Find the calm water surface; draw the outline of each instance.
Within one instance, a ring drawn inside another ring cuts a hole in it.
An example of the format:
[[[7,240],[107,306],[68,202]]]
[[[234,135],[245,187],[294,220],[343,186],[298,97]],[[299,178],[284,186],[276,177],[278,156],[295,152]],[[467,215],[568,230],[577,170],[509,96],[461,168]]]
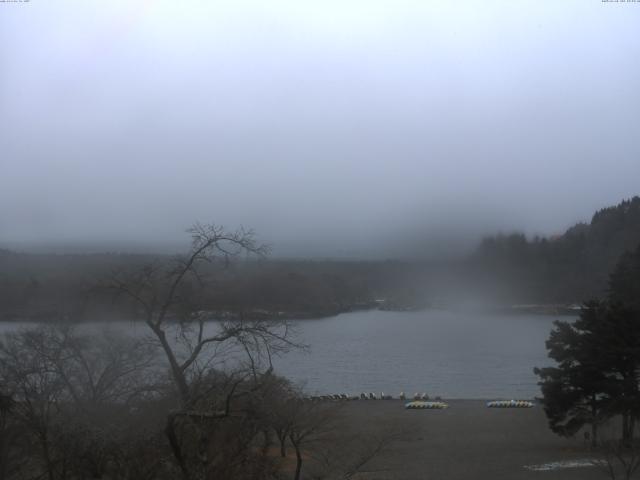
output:
[[[308,391],[322,393],[357,393],[362,391],[383,392],[397,396],[402,390],[408,394],[423,392],[448,398],[530,398],[539,394],[536,377],[532,371],[533,367],[550,365],[544,345],[556,317],[540,315],[479,315],[430,310],[422,312],[390,312],[374,311],[350,313],[327,319],[298,322],[301,339],[310,346],[309,354],[292,353],[275,363],[278,370],[293,380],[304,382]]]
[[[556,317],[541,315],[497,315],[464,313],[431,310],[422,312],[394,312],[368,311],[349,313],[326,319],[297,321],[298,340],[310,346],[309,352],[293,352],[274,361],[277,372],[303,385],[309,393],[335,393],[384,392],[396,396],[402,391],[407,393],[422,392],[447,398],[529,398],[540,394],[536,378],[532,371],[533,367],[550,365],[544,345]],[[146,333],[145,326],[119,322],[111,325],[139,334]],[[0,322],[0,332],[18,329],[22,324]],[[104,330],[104,324],[91,324],[97,333]]]

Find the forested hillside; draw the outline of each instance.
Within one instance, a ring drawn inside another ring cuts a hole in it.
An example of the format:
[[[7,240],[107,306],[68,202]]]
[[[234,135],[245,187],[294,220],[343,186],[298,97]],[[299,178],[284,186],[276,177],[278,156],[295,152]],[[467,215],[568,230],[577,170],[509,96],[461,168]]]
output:
[[[375,262],[280,260],[246,260],[209,264],[205,272],[213,282],[201,300],[202,306],[208,310],[253,316],[269,316],[275,313],[287,317],[320,317],[360,308],[373,307],[375,299],[384,298],[403,303],[411,302],[423,292],[415,292],[412,286],[422,284],[423,266],[397,261]],[[0,250],[0,320],[59,320],[65,318],[76,320],[97,319],[107,317],[128,318],[137,314],[129,308],[129,303],[98,287],[115,272],[134,270],[144,265],[160,265],[172,260],[170,256],[114,254],[65,255],[22,254]]]
[[[240,261],[210,265],[207,273],[215,280],[201,304],[209,310],[254,316],[279,314],[290,317],[318,317],[356,309],[380,306],[376,300],[385,299],[383,308],[396,309],[416,308],[430,304],[446,306],[473,300],[480,306],[506,306],[516,303],[545,303],[561,304],[578,303],[605,292],[608,276],[622,254],[640,245],[640,196],[596,212],[590,223],[576,224],[559,237],[527,239],[523,234],[499,235],[485,238],[470,258],[437,262],[382,261],[334,261],[288,260]],[[29,254],[0,250],[0,319],[52,320],[66,318],[80,320],[97,319],[106,315],[121,318],[137,315],[126,304],[95,287],[113,272],[136,268],[142,265],[167,262],[171,257],[125,254],[59,255]]]
[[[571,227],[561,236],[549,238],[537,237],[529,240],[522,234],[500,235],[485,238],[473,256],[471,263],[476,274],[500,285],[517,300],[535,302],[578,302],[603,293],[606,289],[608,276],[623,253],[635,250],[640,243],[640,197],[636,196],[617,205],[599,210],[594,214],[590,223],[580,223]]]

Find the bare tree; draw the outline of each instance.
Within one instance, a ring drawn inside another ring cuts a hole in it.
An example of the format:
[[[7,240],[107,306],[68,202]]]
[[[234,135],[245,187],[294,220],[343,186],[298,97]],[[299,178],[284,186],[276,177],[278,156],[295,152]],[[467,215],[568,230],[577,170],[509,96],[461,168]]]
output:
[[[262,390],[264,377],[268,379],[272,368],[272,357],[297,346],[292,340],[292,331],[287,321],[247,320],[241,317],[210,322],[211,317],[203,307],[203,293],[212,286],[206,268],[217,261],[228,264],[229,260],[243,254],[263,257],[269,250],[256,242],[253,232],[242,229],[230,233],[220,226],[196,224],[188,231],[193,239],[189,252],[168,262],[156,262],[131,271],[115,273],[107,282],[106,287],[131,300],[141,313],[142,318],[163,352],[178,396],[179,409],[169,413],[165,431],[176,460],[185,478],[205,478],[213,466],[218,452],[210,451],[216,437],[215,427],[233,421],[230,417],[237,416],[246,418],[246,413],[232,408],[237,399],[251,398]],[[230,369],[224,362],[234,362],[233,373],[220,375],[218,371]],[[191,444],[197,438],[196,445]]]
[[[397,440],[410,432],[399,428],[395,425],[375,425],[368,428],[366,432],[358,431],[350,431],[340,428],[335,431],[326,439],[312,450],[310,454],[314,461],[314,467],[310,477],[315,480],[336,479],[347,480],[368,474],[380,472],[385,470],[375,466],[374,461],[377,458]]]
[[[283,378],[274,376],[273,381],[269,384],[262,401],[266,425],[266,428],[274,433],[278,441],[279,453],[282,459],[287,457],[287,444],[291,430],[298,416],[297,415],[302,397],[301,393],[294,388],[289,381]]]
[[[593,460],[594,465],[600,467],[608,476],[612,480],[622,479],[629,480],[633,477],[640,467],[640,445],[638,441],[628,442],[616,439],[601,441],[597,454],[597,458]]]
[[[32,466],[32,470],[41,469],[42,475],[54,480],[60,459],[55,450],[56,434],[55,425],[58,419],[59,409],[59,402],[65,395],[64,381],[57,375],[49,355],[44,354],[40,348],[48,334],[44,329],[35,331],[26,331],[7,335],[0,345],[0,376],[3,386],[15,402],[12,412],[13,417],[30,435],[37,446],[39,462]]]
[[[348,405],[338,402],[304,400],[302,396],[295,396],[295,390],[294,395],[281,397],[281,404],[276,418],[270,418],[272,427],[286,433],[288,441],[292,447],[295,455],[295,464],[293,472],[293,480],[307,478],[316,480],[333,479],[349,480],[362,474],[382,471],[373,465],[374,460],[406,431],[400,430],[394,425],[370,425],[366,432],[353,431],[344,415]],[[281,442],[281,456],[286,458],[285,442]]]
[[[20,427],[15,421],[13,414],[16,404],[12,397],[0,392],[0,480],[6,480],[14,477],[24,464],[24,456],[21,451],[22,436]]]
[[[290,421],[288,428],[288,436],[295,452],[296,460],[296,464],[294,476],[294,480],[299,480],[301,476],[304,457],[303,452],[312,448],[324,440],[328,440],[329,435],[335,431],[335,422],[337,418],[337,411],[341,405],[323,402],[309,402],[299,399],[289,403]]]
[[[106,470],[114,456],[123,454],[123,434],[129,425],[136,423],[136,412],[132,409],[138,401],[149,398],[149,392],[156,387],[156,371],[151,367],[155,352],[145,347],[139,340],[113,335],[103,335],[97,338],[79,335],[69,326],[50,327],[46,326],[5,335],[0,344],[0,382],[11,398],[9,419],[22,428],[25,450],[22,455],[29,460],[29,474],[36,478],[43,475],[51,480],[68,478],[73,474],[82,476],[88,472],[95,478]]]
[[[286,350],[294,345],[290,339],[291,332],[287,322],[275,321],[246,321],[241,318],[219,322],[215,331],[207,331],[208,313],[201,310],[201,297],[197,294],[210,285],[203,266],[218,260],[226,261],[243,253],[261,257],[267,254],[268,248],[255,242],[254,232],[241,229],[231,233],[217,225],[203,225],[198,223],[188,230],[192,238],[191,248],[187,255],[175,258],[169,264],[157,263],[144,266],[134,271],[115,273],[107,283],[107,287],[132,300],[141,310],[144,321],[159,343],[169,365],[170,371],[179,396],[181,409],[189,409],[194,397],[189,385],[211,366],[212,359],[219,350],[231,344],[246,352],[255,369],[256,357],[265,357],[269,363],[272,355]]]

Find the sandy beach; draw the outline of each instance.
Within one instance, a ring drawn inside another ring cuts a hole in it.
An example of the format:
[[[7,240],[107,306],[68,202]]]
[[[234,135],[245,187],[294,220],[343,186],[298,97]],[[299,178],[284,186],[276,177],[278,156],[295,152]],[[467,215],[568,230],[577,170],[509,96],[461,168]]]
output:
[[[372,425],[392,424],[409,431],[372,462],[371,469],[380,471],[367,474],[366,479],[446,480],[479,479],[506,480],[530,479],[545,480],[599,479],[607,478],[603,471],[593,466],[542,470],[543,465],[555,462],[569,462],[593,458],[581,435],[577,435],[575,439],[565,439],[557,436],[548,429],[545,415],[541,405],[528,409],[488,409],[484,400],[448,400],[449,408],[445,410],[406,410],[401,400],[351,401],[344,408],[345,417],[350,419],[353,428],[366,430]]]

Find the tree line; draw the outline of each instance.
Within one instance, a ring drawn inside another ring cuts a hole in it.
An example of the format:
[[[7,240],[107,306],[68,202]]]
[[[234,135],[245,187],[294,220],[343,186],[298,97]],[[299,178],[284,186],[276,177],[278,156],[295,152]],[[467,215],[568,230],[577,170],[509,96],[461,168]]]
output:
[[[203,266],[202,270],[215,277],[215,287],[203,293],[201,308],[213,311],[267,317],[276,314],[290,318],[314,318],[333,315],[359,308],[371,308],[377,298],[399,299],[403,303],[412,302],[416,296],[416,285],[422,285],[424,266],[400,261],[350,261],[241,258],[228,263],[223,255],[217,261]],[[45,254],[29,254],[0,251],[0,320],[48,322],[67,319],[74,322],[114,318],[131,318],[137,314],[131,305],[94,288],[95,280],[116,271],[126,271],[149,264],[172,263],[173,257],[168,255],[110,254],[63,255]]]
[[[488,237],[483,240],[470,260],[473,272],[485,281],[502,285],[511,297],[524,302],[556,303],[579,302],[587,298],[598,297],[606,293],[608,276],[623,253],[634,249],[640,242],[640,197],[635,196],[616,205],[596,211],[589,223],[579,223],[568,229],[564,234],[553,237],[536,237],[529,239],[522,233],[505,234]]]
[[[640,196],[596,212],[589,224],[577,224],[560,236],[528,238],[522,233],[486,237],[470,256],[456,260],[430,261],[357,261],[270,259],[227,262],[224,255],[201,269],[216,277],[215,287],[202,294],[201,307],[208,310],[266,317],[280,315],[290,318],[321,317],[361,308],[373,308],[379,299],[386,299],[390,308],[422,307],[430,303],[443,304],[456,302],[461,292],[469,293],[499,305],[518,303],[550,303],[559,304],[580,303],[583,299],[603,295],[607,287],[607,277],[621,254],[640,243]],[[59,255],[18,253],[0,249],[0,320],[48,321],[129,318],[137,314],[130,306],[92,288],[96,279],[116,270],[127,270],[148,264],[171,263],[172,257],[168,255],[115,254]]]

